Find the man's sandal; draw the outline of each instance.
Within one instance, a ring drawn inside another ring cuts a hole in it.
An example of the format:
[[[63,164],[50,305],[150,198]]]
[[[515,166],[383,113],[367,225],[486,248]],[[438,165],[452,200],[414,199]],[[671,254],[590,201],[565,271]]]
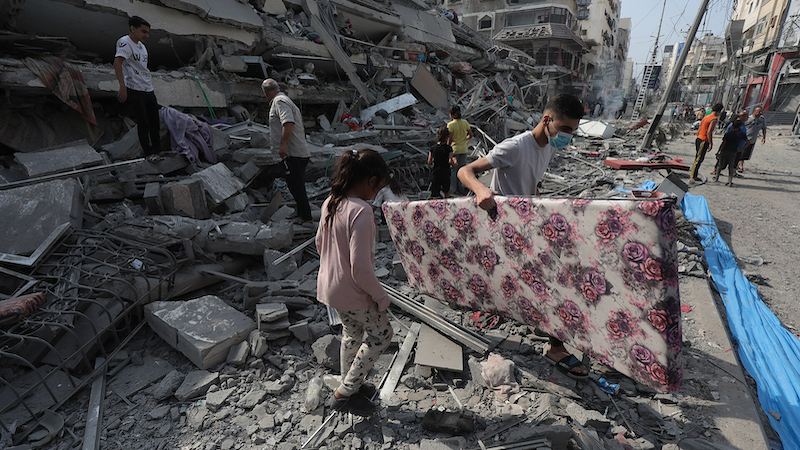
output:
[[[575,368],[583,365],[582,361],[578,359],[573,355],[571,354],[557,361],[545,355],[545,359],[552,365],[569,378],[577,380],[585,380],[589,378],[588,373],[583,375],[572,372],[571,370]]]

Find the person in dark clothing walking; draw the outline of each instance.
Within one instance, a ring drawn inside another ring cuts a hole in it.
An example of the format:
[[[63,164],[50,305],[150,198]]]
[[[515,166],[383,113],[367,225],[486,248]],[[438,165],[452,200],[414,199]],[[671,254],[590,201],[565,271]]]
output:
[[[742,126],[742,122],[738,119],[736,119],[724,136],[721,144],[717,152],[718,159],[714,181],[717,182],[721,171],[727,167],[729,171],[729,176],[727,186],[732,186],[732,182],[736,172],[737,153],[738,153],[740,144],[747,141],[747,135],[741,130]]]
[[[428,157],[428,165],[432,165],[431,198],[450,198],[451,171],[451,166],[455,166],[456,163],[452,148],[448,143],[450,132],[447,126],[442,126],[437,133],[437,143],[431,147]]]
[[[313,222],[305,185],[305,172],[310,160],[310,152],[306,141],[302,116],[299,108],[287,95],[281,92],[277,80],[267,79],[262,82],[262,89],[266,97],[270,101],[269,118],[270,138],[273,151],[278,150],[279,155],[288,171],[287,180],[287,187],[296,201],[298,218],[297,219],[298,224],[309,224]]]
[[[157,154],[161,156],[165,155],[160,146],[160,124],[158,112],[158,105],[151,79],[151,74],[148,68],[149,54],[143,42],[149,37],[150,24],[141,17],[134,16],[129,19],[129,34],[120,38],[116,44],[116,50],[113,65],[119,85],[117,97],[119,102],[127,104],[138,127],[138,136],[145,155]]]

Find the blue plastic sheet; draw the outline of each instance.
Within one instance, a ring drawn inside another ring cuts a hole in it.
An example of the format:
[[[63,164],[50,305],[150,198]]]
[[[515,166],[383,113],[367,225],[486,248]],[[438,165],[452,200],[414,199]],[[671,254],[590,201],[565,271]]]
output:
[[[764,411],[774,411],[780,414],[780,420],[776,420],[772,415],[767,414],[768,419],[781,438],[784,448],[788,450],[800,450],[800,340],[785,328],[774,314],[761,300],[754,285],[749,282],[738,267],[732,252],[720,235],[704,197],[687,193],[681,204],[685,217],[697,225],[697,232],[701,239],[712,278],[723,298],[730,330],[738,345],[739,357],[744,367],[757,383],[758,397]],[[645,183],[646,189],[655,189],[655,183]]]

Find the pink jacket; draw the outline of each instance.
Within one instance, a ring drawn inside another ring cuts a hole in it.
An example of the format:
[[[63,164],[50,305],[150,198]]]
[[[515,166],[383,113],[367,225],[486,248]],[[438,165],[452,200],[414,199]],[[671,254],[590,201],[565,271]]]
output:
[[[376,230],[373,213],[371,206],[360,198],[346,198],[340,202],[339,207],[330,225],[326,227],[327,208],[330,198],[324,202],[319,226],[315,241],[321,260],[317,283],[317,297],[319,301],[333,308],[345,310],[367,309],[373,302],[379,304],[379,310],[385,310],[391,301],[374,273],[374,246]]]

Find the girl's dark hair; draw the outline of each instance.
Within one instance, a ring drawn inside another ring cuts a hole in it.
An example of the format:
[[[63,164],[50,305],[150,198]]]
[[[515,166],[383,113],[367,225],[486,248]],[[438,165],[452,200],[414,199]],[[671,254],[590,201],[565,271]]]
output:
[[[447,126],[443,126],[438,129],[437,136],[437,143],[439,143],[446,142],[450,134],[450,132]]]
[[[389,181],[388,186],[393,193],[398,196],[404,195],[403,194],[402,188],[398,179],[395,175],[395,173],[391,173]]]
[[[365,180],[376,177],[378,184],[389,180],[389,168],[383,159],[376,151],[369,149],[347,151],[340,156],[332,183],[330,197],[327,208],[326,226],[330,224],[347,192]]]
[[[460,119],[461,117],[461,111],[459,106],[457,105],[453,105],[450,109],[450,113],[454,119]]]

